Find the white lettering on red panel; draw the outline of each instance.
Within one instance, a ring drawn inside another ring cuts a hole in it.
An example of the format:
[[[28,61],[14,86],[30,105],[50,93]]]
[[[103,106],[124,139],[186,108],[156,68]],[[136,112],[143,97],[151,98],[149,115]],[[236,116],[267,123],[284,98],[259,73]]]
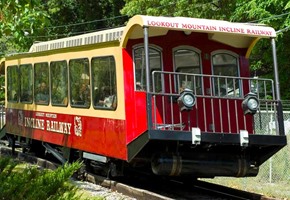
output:
[[[75,115],[73,124],[71,123],[57,120],[57,114],[46,114],[39,112],[36,113],[35,117],[28,117],[24,116],[23,112],[19,110],[18,115],[18,125],[30,128],[49,131],[63,134],[70,135],[72,130],[72,124],[74,127],[74,134],[79,137],[83,136],[82,135],[82,122],[81,117],[76,116]],[[43,119],[44,116],[49,119]],[[41,118],[36,118],[38,117],[43,117]]]
[[[49,131],[60,133],[66,134],[70,134],[71,133],[70,131],[71,127],[71,123],[70,123],[55,121],[46,120],[46,130]]]

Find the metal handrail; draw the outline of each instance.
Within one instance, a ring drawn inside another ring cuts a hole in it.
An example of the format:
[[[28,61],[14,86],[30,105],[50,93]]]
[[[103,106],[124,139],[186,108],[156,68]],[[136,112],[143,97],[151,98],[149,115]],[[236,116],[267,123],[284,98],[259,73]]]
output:
[[[154,71],[152,74],[152,84],[151,91],[153,106],[152,104],[153,129],[190,131],[193,126],[203,127],[201,131],[206,132],[211,132],[234,133],[247,129],[250,125],[251,121],[248,116],[243,115],[241,104],[247,94],[252,93],[256,95],[261,105],[261,109],[266,111],[269,110],[276,116],[277,110],[276,109],[277,103],[275,99],[275,94],[274,83],[272,79],[224,76],[199,74],[195,74],[175,72]],[[189,87],[195,95],[197,100],[193,110],[185,114],[180,111],[177,106],[176,101],[180,94],[184,82],[189,82]],[[191,118],[190,120],[195,122],[191,122],[186,118]],[[275,116],[274,121],[278,121]],[[222,91],[223,86],[226,89]],[[259,115],[260,109],[256,115]],[[254,133],[256,130],[250,130]],[[159,77],[159,83],[157,77]],[[162,80],[167,80],[166,82]],[[265,132],[264,134],[269,134]]]

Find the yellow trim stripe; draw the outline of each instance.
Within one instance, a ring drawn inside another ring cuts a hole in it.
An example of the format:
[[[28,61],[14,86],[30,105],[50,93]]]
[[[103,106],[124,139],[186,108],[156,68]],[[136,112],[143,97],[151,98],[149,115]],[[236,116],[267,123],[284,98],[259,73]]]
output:
[[[252,51],[252,50],[256,44],[258,42],[260,38],[255,38],[250,45],[247,50],[245,58],[246,57],[248,59]]]

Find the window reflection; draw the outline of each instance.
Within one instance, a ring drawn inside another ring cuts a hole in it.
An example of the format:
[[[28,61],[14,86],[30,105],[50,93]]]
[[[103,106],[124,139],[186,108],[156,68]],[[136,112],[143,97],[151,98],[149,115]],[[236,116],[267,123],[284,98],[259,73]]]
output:
[[[58,61],[54,62],[51,62],[50,68],[51,74],[51,87],[52,105],[55,105],[66,106],[68,102],[68,84],[67,65],[66,61]]]
[[[30,64],[23,64],[25,65],[20,65],[19,69],[20,75],[20,102],[25,103],[32,103],[32,96],[33,86],[32,79],[33,81],[32,74],[32,65]]]
[[[100,109],[107,109],[112,110],[116,109],[117,105],[117,94],[116,73],[116,69],[114,57],[110,56],[106,56],[108,57],[97,57],[92,59],[92,84],[94,90],[93,93],[93,97],[94,107]]]
[[[213,81],[214,83],[214,94],[217,96],[239,96],[240,94],[240,84],[238,79],[233,77],[238,77],[239,75],[238,64],[238,60],[237,56],[232,55],[228,53],[217,53],[212,56],[213,71],[213,75],[223,76],[225,77],[215,77]]]
[[[177,72],[186,73],[189,75],[180,75],[177,77],[178,85],[179,90],[182,91],[185,89],[189,89],[193,91],[194,91],[195,94],[200,94],[202,93],[201,80],[201,76],[198,75],[201,74],[201,68],[200,55],[196,51],[187,49],[179,49],[175,51],[174,50],[174,54],[175,68]],[[193,74],[198,74],[197,76]]]
[[[70,87],[71,101],[71,105],[74,106],[89,107],[90,105],[91,100],[90,89],[90,80],[89,67],[89,63],[88,59],[78,59],[74,60],[70,60],[69,67],[70,67],[69,71],[70,75]]]
[[[19,81],[18,70],[18,66],[8,66],[7,69],[7,97],[9,102],[17,102],[19,98]]]
[[[135,78],[136,88],[134,89],[141,91],[145,91],[146,89],[146,75],[145,52],[144,47],[138,47],[134,49],[134,54],[135,74]],[[161,52],[153,47],[149,47],[149,57],[150,73],[151,75],[153,71],[160,71],[161,69]],[[153,82],[149,85],[151,85],[151,89],[156,92],[162,91],[162,84],[161,80],[162,77],[160,73],[154,75],[154,85],[153,87]]]
[[[49,70],[48,63],[36,63],[34,66],[34,99],[36,104],[46,104],[46,106],[49,102]]]

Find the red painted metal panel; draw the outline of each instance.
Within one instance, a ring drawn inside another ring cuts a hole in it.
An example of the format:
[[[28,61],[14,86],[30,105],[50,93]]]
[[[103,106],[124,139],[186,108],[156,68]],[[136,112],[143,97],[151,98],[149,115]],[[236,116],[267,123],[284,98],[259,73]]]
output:
[[[126,139],[125,120],[120,120],[73,115],[51,113],[30,111],[12,109],[8,109],[6,114],[7,120],[6,126],[7,132],[34,139],[59,145],[107,156],[127,160]]]
[[[132,57],[131,53],[133,49],[129,48],[127,49],[123,49],[123,62],[124,70],[125,98],[125,106],[126,124],[127,136],[126,134],[127,144],[131,142],[147,130],[147,122],[146,99],[146,93],[144,92],[134,90],[134,74]]]

